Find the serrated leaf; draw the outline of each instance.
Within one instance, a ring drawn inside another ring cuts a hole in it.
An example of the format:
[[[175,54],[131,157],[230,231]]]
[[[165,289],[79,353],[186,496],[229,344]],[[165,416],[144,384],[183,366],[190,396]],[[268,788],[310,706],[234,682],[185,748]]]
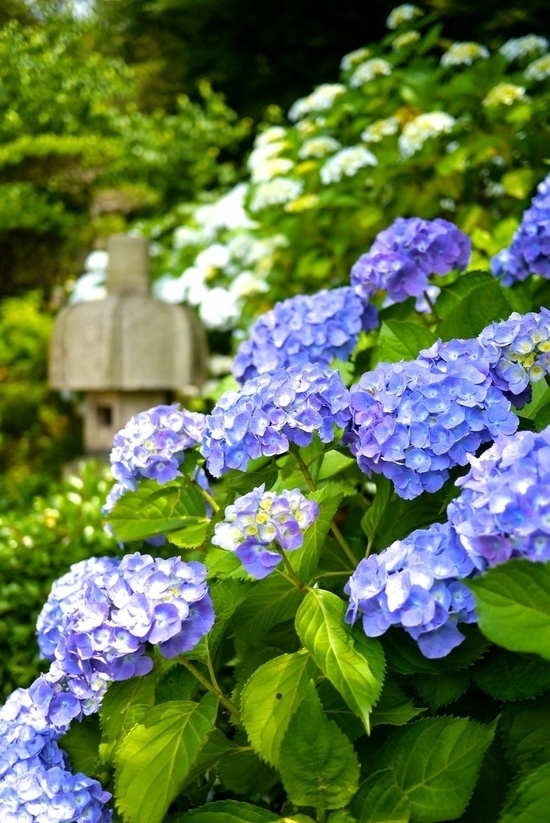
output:
[[[424,528],[441,519],[441,513],[446,503],[447,492],[443,488],[440,492],[432,494],[425,493],[412,500],[405,500],[394,494],[389,500],[377,522],[377,527],[373,544],[375,551],[388,547],[394,540],[402,539],[418,528]]]
[[[504,709],[502,716],[502,736],[506,750],[507,757],[518,772],[537,767],[550,761],[550,696],[545,699],[527,703],[511,704]]]
[[[432,660],[423,656],[417,644],[406,632],[390,629],[384,637],[384,649],[388,667],[401,674],[408,674],[421,673],[436,674],[443,671],[458,671],[467,668],[483,656],[489,645],[487,640],[474,626],[461,625],[461,632],[466,635],[466,640],[450,652],[446,657]]]
[[[512,311],[512,307],[506,297],[503,288],[494,280],[475,288],[459,301],[441,323],[438,328],[438,333],[442,340],[450,340],[456,338],[475,338],[490,322],[508,318]]]
[[[490,272],[477,270],[475,271],[469,271],[463,274],[452,283],[445,286],[437,300],[437,311],[439,316],[443,319],[452,314],[462,299],[466,297],[480,287],[495,282],[494,276]]]
[[[273,768],[263,761],[250,749],[236,748],[236,750],[228,754],[219,765],[218,770],[219,779],[224,786],[236,795],[249,795],[252,791],[255,795],[262,794],[279,781],[279,775]]]
[[[263,637],[270,628],[278,623],[283,622],[293,617],[303,596],[293,583],[281,574],[273,573],[256,584],[246,599],[237,609],[232,619],[232,624],[235,632],[247,642],[260,643]]]
[[[514,559],[489,570],[475,579],[464,581],[475,596],[478,616],[478,624],[481,630],[491,641],[512,651],[537,654],[550,661],[550,563],[537,563],[522,559]]]
[[[280,754],[279,768],[284,786],[291,801],[299,806],[312,806],[318,809],[331,809],[345,806],[356,791],[359,777],[359,764],[352,745],[336,725],[325,717],[312,681],[306,695],[291,722],[282,743]]]
[[[122,737],[123,730],[127,731],[131,728],[133,707],[138,706],[152,707],[155,702],[155,690],[162,673],[161,669],[157,668],[147,675],[113,683],[109,687],[103,699],[99,714],[100,723],[106,745],[102,746],[102,760],[109,759]]]
[[[362,783],[356,795],[353,799],[350,808],[358,823],[408,823],[411,817],[411,808],[410,803],[397,784],[395,776],[391,768],[373,773]]]
[[[228,498],[232,502],[236,496],[241,496],[264,484],[266,491],[271,489],[277,480],[278,474],[278,466],[271,460],[266,466],[256,471],[249,471],[245,473],[233,473],[227,482]]]
[[[171,701],[154,707],[124,739],[118,748],[115,756],[116,778],[116,804],[124,819],[132,823],[160,823],[172,801],[178,794],[213,729],[217,711],[217,701],[213,695],[207,694],[200,703],[185,701]]]
[[[356,459],[347,455],[342,453],[335,449],[332,449],[324,455],[319,472],[318,481],[328,480],[351,466],[356,464]]]
[[[205,520],[205,500],[194,482],[185,476],[178,480],[161,485],[151,480],[142,480],[136,491],[125,493],[116,503],[107,519],[117,540],[129,542],[146,538],[195,525]]]
[[[363,723],[350,708],[341,695],[327,679],[323,679],[320,683],[317,690],[325,713],[328,719],[334,721],[338,726],[346,735],[351,742],[365,734],[365,728]]]
[[[315,663],[306,651],[277,657],[260,666],[247,682],[241,696],[242,720],[251,743],[255,750],[270,764],[277,765],[282,741],[291,719],[307,692],[310,681],[317,671]]]
[[[197,689],[198,685],[196,678],[190,673],[186,667],[181,664],[176,664],[169,669],[159,680],[156,686],[154,694],[154,700],[155,704],[177,700],[191,700]]]
[[[234,552],[215,547],[210,547],[204,559],[204,563],[208,571],[208,575],[209,579],[216,577],[222,580],[229,579],[250,580],[250,576]]]
[[[418,353],[423,349],[429,348],[437,339],[436,335],[424,326],[410,321],[398,320],[388,320],[381,323],[376,362],[398,362],[402,360],[411,360],[417,357]]]
[[[390,678],[386,677],[380,698],[376,705],[374,706],[371,717],[371,725],[374,726],[383,724],[398,725],[404,725],[418,715],[423,713],[427,709],[420,707],[416,707],[412,701],[398,685]]]
[[[347,605],[333,593],[320,589],[311,589],[296,613],[296,629],[303,644],[308,650],[323,673],[342,695],[350,707],[363,722],[367,731],[369,730],[369,715],[381,692],[384,674],[384,657],[381,645],[378,641],[365,636],[360,629],[348,626],[344,620]]]
[[[488,654],[479,666],[473,671],[473,678],[476,683],[483,691],[499,700],[510,701],[517,701],[535,697],[550,688],[550,662],[535,656],[519,655],[497,647],[492,647]]]
[[[280,820],[279,816],[270,811],[248,803],[231,800],[223,800],[205,804],[207,805],[187,812],[181,819],[181,823],[273,823]]]
[[[189,772],[181,788],[183,790],[215,766],[217,766],[233,753],[237,747],[234,743],[228,740],[220,730],[214,729],[200,752],[194,765]]]
[[[494,725],[485,726],[466,718],[440,717],[421,720],[394,733],[379,754],[380,769],[392,769],[399,789],[409,798],[414,823],[433,823],[455,819],[464,811],[475,786],[483,757],[494,736]]]
[[[442,672],[435,674],[418,674],[414,677],[413,682],[419,693],[423,701],[429,706],[431,711],[435,712],[439,709],[446,706],[455,701],[466,691],[470,682],[470,674],[466,671],[458,672]]]
[[[101,739],[101,733],[98,716],[87,716],[78,724],[73,724],[61,738],[59,742],[60,748],[67,753],[73,773],[82,772],[88,775],[94,775],[100,762],[99,753],[99,747]]]
[[[511,787],[504,809],[498,823],[546,823],[548,819],[548,799],[550,795],[550,763],[546,763],[534,770],[522,775]]]
[[[303,547],[297,551],[289,552],[287,556],[291,565],[299,580],[305,584],[309,582],[317,567],[322,547],[331,525],[332,519],[338,510],[342,497],[342,493],[332,494],[330,485],[320,490],[309,494],[307,498],[317,502],[319,506],[319,514],[315,521],[308,528],[305,533]]]
[[[202,545],[205,540],[210,523],[209,519],[198,519],[193,523],[181,529],[167,533],[166,538],[172,544],[184,548],[194,548]]]

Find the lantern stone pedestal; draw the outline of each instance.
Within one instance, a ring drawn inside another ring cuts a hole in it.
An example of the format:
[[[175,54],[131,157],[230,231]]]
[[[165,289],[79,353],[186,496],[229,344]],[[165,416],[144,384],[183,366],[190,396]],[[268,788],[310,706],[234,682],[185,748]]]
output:
[[[49,381],[52,389],[84,392],[84,445],[87,455],[105,455],[111,450],[114,436],[135,414],[157,405],[170,402],[174,392],[184,395],[194,395],[205,380],[207,353],[205,332],[188,307],[158,301],[149,294],[149,259],[147,241],[141,237],[129,235],[113,235],[108,242],[109,262],[107,282],[107,295],[105,299],[64,306],[56,319],[49,352]]]

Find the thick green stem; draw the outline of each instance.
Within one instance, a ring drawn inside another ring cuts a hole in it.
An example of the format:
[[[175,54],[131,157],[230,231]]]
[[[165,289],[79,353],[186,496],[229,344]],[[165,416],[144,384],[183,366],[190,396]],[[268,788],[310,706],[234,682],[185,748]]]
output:
[[[183,657],[182,656],[179,660],[204,688],[213,693],[219,701],[239,723],[240,721],[240,713],[238,709],[223,693],[217,683],[215,685],[205,677],[201,673],[192,663]],[[211,669],[211,664],[209,667],[209,672]]]
[[[196,487],[200,493],[207,502],[211,507],[214,513],[220,512],[220,507],[211,495],[204,489],[200,485],[197,481],[194,481]]]

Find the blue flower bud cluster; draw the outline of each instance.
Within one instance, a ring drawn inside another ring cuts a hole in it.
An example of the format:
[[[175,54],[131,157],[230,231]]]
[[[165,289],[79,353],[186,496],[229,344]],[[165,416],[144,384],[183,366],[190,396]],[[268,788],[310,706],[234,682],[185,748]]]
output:
[[[446,343],[437,342],[413,361],[378,365],[374,371],[366,373],[350,390],[351,422],[345,433],[343,442],[349,446],[361,469],[370,476],[372,472],[384,475],[393,481],[397,494],[406,499],[412,499],[424,491],[434,492],[442,487],[452,467],[467,464],[467,455],[501,433],[510,434],[517,429],[518,419],[511,409],[510,402],[492,382],[491,361],[477,340],[454,340]]]
[[[550,174],[539,185],[529,208],[524,212],[521,222],[513,236],[510,246],[504,249],[491,259],[491,269],[494,275],[500,278],[503,285],[509,286],[516,282],[525,280],[529,275],[538,274],[545,278],[550,278]]]
[[[310,362],[328,368],[334,359],[347,360],[356,346],[360,331],[375,328],[378,324],[378,313],[374,306],[367,305],[350,286],[331,290],[323,290],[313,295],[298,295],[276,304],[272,309],[261,316],[252,327],[248,338],[239,346],[232,369],[234,375],[241,384],[258,375],[295,364]]]
[[[226,391],[208,416],[200,451],[206,459],[206,467],[215,478],[231,469],[246,470],[249,461],[263,455],[274,456],[288,451],[290,442],[303,446],[310,445],[314,432],[318,432],[321,440],[326,443],[334,440],[334,426],[344,427],[350,419],[349,394],[338,372],[322,368],[315,364],[306,363],[260,375],[248,381],[238,390]]]
[[[158,406],[133,417],[125,427],[115,435],[113,447],[110,458],[113,477],[126,489],[135,491],[137,481],[142,478],[154,479],[160,484],[166,483],[176,478],[180,473],[179,468],[185,450],[199,444],[206,421],[204,415],[187,411],[174,404],[169,406]],[[113,493],[120,496],[120,491]]]
[[[515,557],[544,562],[550,560],[550,427],[539,434],[522,430],[511,437],[497,438],[492,446],[478,458],[471,456],[469,460],[471,467],[467,475],[456,482],[462,488],[460,496],[449,504],[447,511],[448,519],[462,545],[477,568],[481,571]]]
[[[38,729],[29,723],[4,718],[0,711],[0,810],[2,823],[95,823],[110,823],[113,813],[104,806],[112,795],[103,790],[99,782],[81,773],[72,774],[65,754],[58,746],[59,734],[49,728]]]
[[[277,493],[265,491],[265,485],[261,485],[249,493],[236,499],[234,503],[225,508],[223,521],[216,524],[212,543],[236,554],[245,569],[256,579],[264,579],[282,560],[282,553],[268,549],[275,542],[282,550],[293,551],[303,546],[304,532],[317,518],[319,511],[318,505],[315,501],[309,500],[297,489]]]
[[[400,626],[417,642],[424,656],[431,658],[444,657],[464,640],[464,636],[457,628],[457,623],[471,623],[476,621],[475,603],[472,595],[460,579],[475,573],[474,565],[458,541],[449,524],[435,524],[426,529],[416,530],[403,540],[397,541],[379,554],[374,554],[361,561],[343,590],[350,597],[345,621],[352,625],[360,616],[365,634],[370,637],[380,636],[392,626]]]
[[[402,302],[410,297],[423,298],[430,288],[429,276],[433,274],[445,275],[455,268],[462,269],[468,264],[471,254],[471,242],[467,235],[451,223],[441,218],[426,220],[418,218],[397,218],[392,225],[377,235],[369,251],[358,259],[351,270],[350,276],[352,285],[363,300],[369,303],[380,291],[386,295],[384,305]]]
[[[148,673],[152,667],[152,660],[147,654],[147,643],[157,645],[161,654],[169,659],[192,649],[212,627],[214,620],[212,602],[205,582],[206,570],[202,563],[195,562],[185,563],[178,558],[158,559],[135,553],[89,577],[78,599],[74,600],[71,580],[66,586],[70,603],[65,604],[59,600],[59,591],[54,591],[39,619],[51,639],[55,632],[52,623],[57,616],[60,621],[58,631],[59,637],[48,673],[41,675],[29,688],[30,700],[52,728],[65,728],[72,720],[96,712],[110,682]]]
[[[492,361],[493,383],[506,394],[517,408],[521,408],[531,398],[531,385],[540,380],[550,373],[550,311],[543,307],[539,313],[530,313],[522,315],[514,311],[506,321],[493,323],[484,329],[477,338]]]

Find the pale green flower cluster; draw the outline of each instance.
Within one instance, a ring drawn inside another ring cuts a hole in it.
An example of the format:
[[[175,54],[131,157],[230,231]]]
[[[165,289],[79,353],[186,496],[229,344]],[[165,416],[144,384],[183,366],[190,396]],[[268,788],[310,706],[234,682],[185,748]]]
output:
[[[398,143],[400,153],[403,158],[408,158],[420,150],[428,138],[434,137],[451,132],[456,124],[455,118],[445,112],[435,111],[422,114],[405,124],[399,138]]]
[[[315,158],[321,158],[341,148],[341,145],[339,141],[329,136],[319,136],[305,141],[300,148],[297,155],[302,159]]]
[[[421,36],[418,31],[414,30],[409,30],[398,36],[393,40],[392,45],[392,51],[398,51],[411,45],[419,41]]]
[[[391,10],[386,22],[388,29],[395,30],[404,24],[413,20],[423,15],[422,10],[411,4],[403,4]]]
[[[549,46],[549,41],[545,37],[532,34],[521,37],[509,39],[498,50],[505,58],[509,62],[539,53],[543,53],[547,51]]]
[[[346,92],[346,87],[342,84],[336,83],[334,84],[324,84],[318,87],[308,96],[297,100],[290,109],[288,114],[290,121],[296,121],[309,114],[319,112],[325,111],[331,108],[336,98]]]
[[[489,51],[486,47],[475,42],[457,42],[452,44],[448,50],[443,54],[440,61],[441,65],[445,67],[461,65],[471,65],[475,60],[488,58],[490,55]]]
[[[525,88],[511,83],[500,83],[491,89],[482,101],[482,105],[486,107],[493,107],[501,105],[510,106],[519,101],[523,101],[527,99],[525,92]]]
[[[340,182],[344,176],[351,177],[355,175],[361,168],[377,165],[377,159],[374,154],[367,149],[361,146],[353,146],[342,149],[325,162],[320,171],[321,182],[325,185]]]
[[[357,67],[350,79],[350,88],[358,88],[370,82],[378,76],[387,76],[391,74],[392,68],[391,64],[386,60],[379,58],[371,58]]]
[[[384,137],[397,133],[399,126],[399,120],[395,117],[390,117],[377,120],[370,124],[361,134],[361,139],[366,142],[381,142]]]
[[[550,76],[550,54],[545,54],[529,64],[525,70],[524,74],[526,79],[530,81],[542,81]]]

